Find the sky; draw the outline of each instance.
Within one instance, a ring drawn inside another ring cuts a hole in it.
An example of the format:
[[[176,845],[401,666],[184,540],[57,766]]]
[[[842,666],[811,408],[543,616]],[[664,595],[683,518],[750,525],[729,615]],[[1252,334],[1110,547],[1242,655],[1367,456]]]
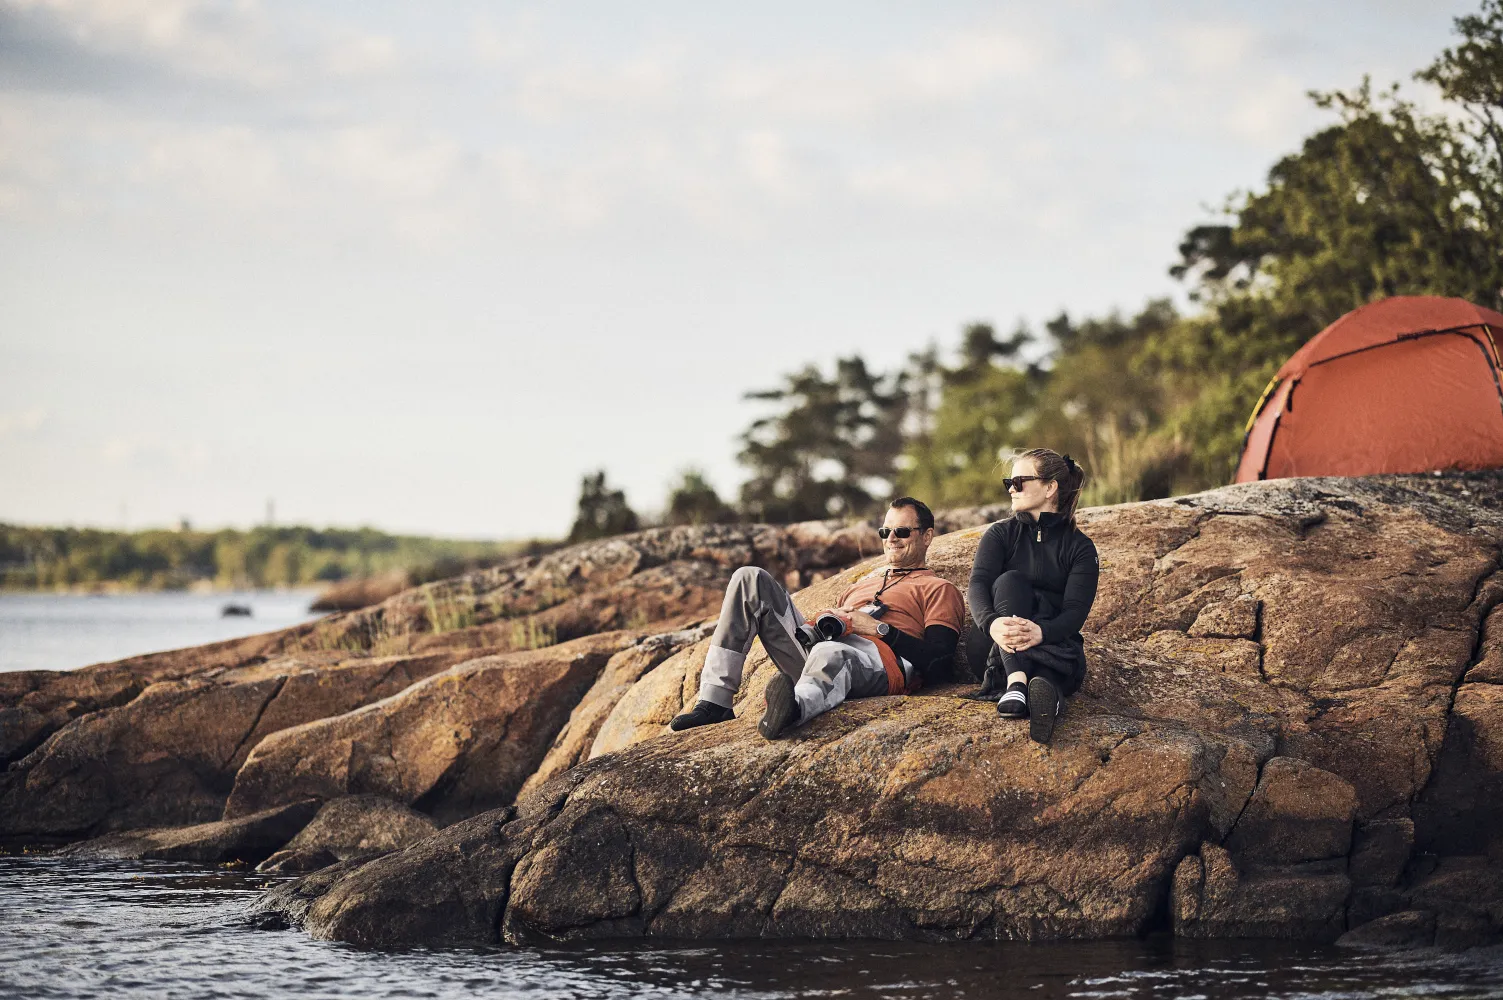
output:
[[[883,370],[932,342],[953,350],[963,326],[1134,311],[1152,297],[1184,295],[1167,273],[1184,230],[1209,218],[1331,117],[1310,104],[1306,91],[1405,80],[1447,45],[1462,2],[954,2],[431,4],[166,0],[0,0],[0,521],[109,527],[240,526],[275,521],[469,537],[554,536],[568,531],[583,474],[601,467],[640,512],[658,509],[683,469],[698,466],[726,497],[741,483],[737,436],[765,409],[742,396],[802,367],[857,352]]]

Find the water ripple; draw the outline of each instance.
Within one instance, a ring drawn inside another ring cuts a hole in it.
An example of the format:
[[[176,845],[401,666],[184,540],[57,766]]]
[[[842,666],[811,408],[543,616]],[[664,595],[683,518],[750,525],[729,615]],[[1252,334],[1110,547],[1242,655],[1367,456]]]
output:
[[[0,857],[0,996],[54,1000],[96,998],[257,998],[279,995],[335,1000],[351,998],[481,998],[585,1000],[596,998],[837,998],[841,1000],[1058,997],[1193,1000],[1395,998],[1503,998],[1503,955],[1493,949],[1456,955],[1416,952],[1381,956],[1348,954],[1337,949],[1263,942],[1193,942],[1169,938],[1039,945],[1001,943],[931,946],[870,942],[598,943],[568,947],[378,953],[311,939],[299,931],[253,931],[243,919],[246,907],[268,882],[263,876],[170,864],[99,864],[33,857]]]

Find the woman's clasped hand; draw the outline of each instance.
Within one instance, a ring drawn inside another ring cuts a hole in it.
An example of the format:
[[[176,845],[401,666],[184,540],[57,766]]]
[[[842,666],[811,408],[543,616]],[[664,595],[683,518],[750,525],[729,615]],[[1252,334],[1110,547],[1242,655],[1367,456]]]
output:
[[[1015,653],[1037,646],[1042,642],[1042,630],[1039,624],[1029,619],[1016,616],[998,617],[991,626],[990,634],[994,642],[1006,652]]]

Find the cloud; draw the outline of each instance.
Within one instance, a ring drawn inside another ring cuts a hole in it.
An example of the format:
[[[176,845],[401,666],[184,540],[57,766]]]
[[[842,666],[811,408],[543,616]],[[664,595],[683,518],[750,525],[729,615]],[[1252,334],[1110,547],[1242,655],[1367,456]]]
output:
[[[1280,142],[1293,128],[1297,120],[1310,116],[1310,103],[1307,96],[1307,88],[1286,74],[1279,74],[1266,79],[1262,88],[1255,92],[1242,95],[1236,100],[1226,120],[1233,133],[1246,139],[1270,145]]]
[[[930,100],[964,100],[974,97],[1004,79],[1019,77],[1036,71],[1047,54],[1040,39],[1027,36],[1018,30],[994,29],[952,34],[912,53],[899,54],[894,61],[901,89]]]
[[[339,77],[350,77],[365,76],[387,72],[398,65],[398,51],[395,41],[389,37],[378,35],[362,35],[334,43],[325,56],[325,66],[328,72]]]
[[[787,195],[793,193],[796,187],[795,174],[796,168],[785,137],[776,130],[763,129],[749,132],[741,136],[738,143],[741,162],[748,176],[762,188],[775,194]]]
[[[972,102],[995,90],[1003,82],[1022,78],[1038,69],[1051,48],[1045,39],[1016,30],[978,28],[971,32],[938,35],[886,53],[774,60],[740,61],[712,71],[701,90],[705,96],[740,113],[798,121],[820,121],[843,124],[879,118],[894,109],[939,108]]]
[[[1009,194],[1012,186],[998,166],[980,152],[961,149],[947,155],[918,155],[889,160],[873,167],[853,169],[849,177],[851,191],[872,200],[898,203],[913,207],[934,209],[976,204]]]
[[[266,137],[242,125],[189,130],[175,130],[157,136],[146,144],[136,175],[138,179],[153,181],[172,188],[181,195],[195,196],[222,206],[249,208],[265,203],[280,190],[283,171],[280,154]]]
[[[1143,78],[1151,69],[1152,63],[1140,46],[1129,40],[1120,38],[1109,41],[1107,64],[1117,78],[1124,81],[1134,81]]]
[[[257,6],[249,3],[222,4],[198,0],[0,0],[0,37],[5,37],[17,77],[35,87],[111,94],[121,88],[161,87],[190,79],[263,89],[286,78],[286,61],[274,40],[272,28]]]
[[[1308,108],[1293,74],[1274,72],[1268,30],[1234,19],[1138,18],[1073,38],[1068,18],[1049,20],[1026,7],[908,35],[861,32],[804,43],[707,44],[688,27],[625,34],[610,44],[537,13],[469,24],[464,40],[403,33],[369,19],[278,13],[246,0],[0,0],[0,87],[10,48],[96,86],[92,103],[14,86],[0,96],[0,216],[91,213],[170,233],[224,230],[234,239],[305,236],[344,245],[379,234],[418,247],[495,240],[517,229],[563,234],[671,218],[704,234],[765,236],[780,226],[839,225],[840,213],[927,212],[1023,211],[1014,195],[1025,190],[1050,220],[1075,216],[1050,207],[1054,189],[1085,181],[1089,163],[1175,145],[1273,145],[1288,142]],[[1068,193],[1087,215],[1100,188]],[[242,87],[233,101],[202,81]],[[157,88],[149,101],[130,99],[131,86]],[[111,74],[136,81],[116,89]]]
[[[339,128],[309,143],[308,160],[320,172],[384,199],[407,201],[427,199],[450,188],[461,163],[462,147],[454,139],[438,134],[424,136],[390,123]]]
[[[27,435],[36,431],[46,422],[47,412],[41,408],[31,408],[24,411],[9,413],[0,413],[0,437]]]
[[[10,95],[0,94],[0,215],[15,215],[47,199],[49,193],[55,192],[61,171],[61,149],[66,137],[60,122]]]
[[[625,109],[640,112],[673,100],[685,91],[686,78],[676,53],[669,51],[646,52],[606,64],[574,56],[524,71],[516,86],[516,106],[529,117],[542,120],[553,120],[584,109]]]
[[[998,142],[1029,124],[1007,86],[1037,87],[1052,65],[1053,41],[1019,16],[930,32],[869,48],[852,45],[711,58],[701,47],[673,36],[649,36],[599,54],[583,42],[542,32],[536,17],[513,17],[503,29],[478,24],[458,64],[443,67],[447,79],[468,80],[502,112],[490,128],[475,118],[475,94],[432,91],[434,66],[403,58],[392,33],[315,22],[297,46],[276,33],[266,12],[254,5],[211,5],[194,0],[0,0],[90,58],[131,58],[168,76],[216,71],[262,88],[256,104],[238,110],[237,121],[181,115],[110,113],[73,123],[69,139],[29,158],[53,165],[50,183],[0,156],[0,211],[16,211],[36,189],[70,189],[79,204],[144,206],[156,201],[187,213],[256,213],[260,230],[316,219],[326,226],[378,227],[419,245],[484,232],[515,218],[567,233],[646,211],[673,212],[693,225],[720,233],[764,232],[768,208],[836,198],[899,208],[954,209],[970,198],[992,198],[1011,183],[996,172],[1013,158]],[[910,132],[941,115],[976,115],[1006,102],[981,134],[938,136],[913,149]],[[364,79],[386,74],[409,107],[371,95]],[[252,55],[268,71],[237,75],[232,66]],[[110,158],[125,166],[105,178],[90,167]]]
[[[1254,50],[1259,33],[1253,26],[1245,23],[1201,21],[1175,25],[1169,30],[1168,37],[1172,51],[1178,58],[1182,66],[1199,75],[1225,76],[1242,72],[1244,62]]]
[[[1052,47],[1045,38],[1017,27],[982,26],[970,30],[938,33],[879,52],[847,52],[706,59],[689,44],[653,42],[641,50],[608,58],[539,45],[530,26],[506,33],[486,25],[477,30],[473,44],[483,64],[514,77],[515,85],[505,88],[509,105],[533,120],[555,122],[599,112],[640,118],[678,112],[712,119],[729,114],[767,119],[849,120],[879,114],[885,107],[951,104],[972,100],[1002,82],[1035,73],[1048,58]]]
[[[82,42],[63,28],[56,17],[8,4],[0,4],[0,83],[10,89],[72,93],[118,93],[127,88],[138,88],[151,82],[162,82],[165,76],[153,61],[122,52],[103,51]]]
[[[201,468],[209,464],[211,453],[209,447],[201,442],[172,441],[158,435],[117,435],[107,438],[98,452],[106,463],[116,466],[131,466],[153,469],[180,468]]]

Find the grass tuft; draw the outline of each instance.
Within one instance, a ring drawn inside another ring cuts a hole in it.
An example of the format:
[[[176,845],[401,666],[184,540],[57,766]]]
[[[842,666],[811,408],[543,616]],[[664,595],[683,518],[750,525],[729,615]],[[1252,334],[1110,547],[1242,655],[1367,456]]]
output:
[[[537,622],[530,618],[514,621],[511,630],[511,648],[519,650],[532,650],[546,647],[556,644],[557,640],[556,628],[548,624]]]

